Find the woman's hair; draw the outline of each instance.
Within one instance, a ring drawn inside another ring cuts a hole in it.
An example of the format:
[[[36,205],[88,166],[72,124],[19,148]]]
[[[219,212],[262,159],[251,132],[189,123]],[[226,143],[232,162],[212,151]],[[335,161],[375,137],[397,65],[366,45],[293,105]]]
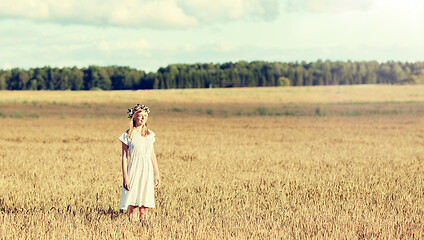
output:
[[[129,129],[127,131],[128,137],[131,138],[132,133],[135,127],[135,122],[134,117],[137,112],[139,112],[144,111],[141,109],[137,111],[136,111],[132,116],[129,123]],[[144,136],[144,137],[149,135],[151,133],[148,130],[147,125],[147,121],[146,124],[142,126],[142,128],[141,135]]]

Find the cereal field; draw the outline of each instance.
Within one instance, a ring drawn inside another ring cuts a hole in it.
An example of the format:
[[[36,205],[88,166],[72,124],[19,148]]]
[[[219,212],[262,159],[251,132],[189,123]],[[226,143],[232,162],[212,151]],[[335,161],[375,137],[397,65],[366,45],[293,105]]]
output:
[[[274,88],[178,90],[57,92],[0,91],[0,239],[272,239],[339,239],[424,238],[424,85],[408,86],[359,86],[298,87]],[[138,102],[148,104],[152,110],[148,126],[156,132],[155,149],[163,182],[156,192],[156,208],[150,211],[148,223],[129,222],[127,213],[118,210],[122,182],[119,135],[127,128],[126,109]]]

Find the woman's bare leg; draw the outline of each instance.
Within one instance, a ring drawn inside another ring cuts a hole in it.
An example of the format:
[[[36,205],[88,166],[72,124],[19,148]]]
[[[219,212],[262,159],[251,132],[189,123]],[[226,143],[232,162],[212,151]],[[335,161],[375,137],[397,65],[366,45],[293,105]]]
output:
[[[130,221],[137,221],[138,219],[138,213],[137,208],[139,207],[130,205],[129,208],[129,217]]]
[[[140,216],[140,220],[145,220],[147,219],[148,209],[148,208],[143,206],[139,208]]]

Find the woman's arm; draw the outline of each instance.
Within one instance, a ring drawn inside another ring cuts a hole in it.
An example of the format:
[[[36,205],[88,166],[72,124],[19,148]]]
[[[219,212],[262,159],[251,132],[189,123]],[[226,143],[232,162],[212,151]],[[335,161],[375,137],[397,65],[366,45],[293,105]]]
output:
[[[122,143],[122,164],[123,182],[123,186],[128,192],[130,189],[130,182],[128,176],[127,169],[128,151],[128,147],[126,144]]]
[[[151,158],[153,166],[155,178],[155,187],[159,187],[160,183],[160,175],[158,167],[157,159],[154,151],[154,147],[153,147],[151,155]]]

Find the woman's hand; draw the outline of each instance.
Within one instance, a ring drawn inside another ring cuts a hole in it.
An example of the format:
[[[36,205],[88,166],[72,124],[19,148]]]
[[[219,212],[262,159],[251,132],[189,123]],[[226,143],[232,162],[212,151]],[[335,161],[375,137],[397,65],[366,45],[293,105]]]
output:
[[[161,181],[159,176],[157,174],[155,177],[155,186],[156,188],[159,187]]]
[[[128,147],[123,141],[122,144],[122,166],[123,186],[128,192],[130,189],[130,182],[128,178],[127,167],[127,162],[129,153],[128,152]]]
[[[128,192],[130,189],[130,180],[129,182],[128,178],[124,178],[123,181],[123,186]]]
[[[151,154],[151,158],[153,166],[154,172],[154,176],[155,188],[159,187],[161,181],[160,180],[160,176],[159,172],[158,165],[156,157],[154,150],[154,148],[153,147]]]

